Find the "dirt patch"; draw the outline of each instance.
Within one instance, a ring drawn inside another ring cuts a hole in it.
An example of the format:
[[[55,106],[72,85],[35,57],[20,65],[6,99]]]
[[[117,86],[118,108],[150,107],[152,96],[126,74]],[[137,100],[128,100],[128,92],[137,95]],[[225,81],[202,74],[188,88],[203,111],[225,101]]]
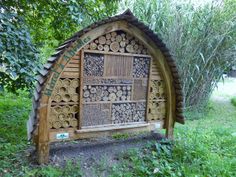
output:
[[[92,139],[80,140],[69,142],[52,143],[50,146],[50,160],[49,164],[56,166],[64,166],[69,159],[73,162],[80,162],[82,172],[84,176],[88,176],[90,177],[98,175],[96,170],[100,170],[99,171],[100,176],[107,176],[108,174],[107,168],[112,168],[117,162],[118,164],[121,154],[133,149],[142,149],[146,145],[151,142],[160,140],[164,138],[164,136],[158,133],[148,133],[144,134],[138,135],[133,135],[130,137],[123,139],[115,139],[111,137],[108,137]],[[31,162],[35,163],[36,157],[34,153],[31,158]]]

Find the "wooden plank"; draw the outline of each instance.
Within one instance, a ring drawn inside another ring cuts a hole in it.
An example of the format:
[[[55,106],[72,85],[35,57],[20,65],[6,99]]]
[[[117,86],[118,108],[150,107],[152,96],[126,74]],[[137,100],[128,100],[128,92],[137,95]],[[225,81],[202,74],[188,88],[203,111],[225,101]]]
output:
[[[85,129],[85,127],[80,130],[77,130],[74,132],[79,133],[94,132],[106,131],[115,130],[125,129],[134,128],[141,127],[145,127],[149,126],[149,123],[141,122],[143,123],[136,123],[128,124],[124,125],[126,124],[120,125],[121,124],[114,125],[116,124],[111,124],[108,126],[103,126],[105,125],[98,127],[100,126],[95,127],[97,126],[91,126],[90,128],[86,127]]]
[[[64,72],[61,74],[61,78],[79,78],[79,73],[77,72],[66,72],[68,71]]]
[[[78,60],[70,60],[70,62],[68,63],[73,64],[79,64],[81,62]]]
[[[55,103],[57,102],[53,102],[50,104],[54,106],[57,105],[78,105],[80,103],[78,102],[63,102]]]
[[[162,129],[162,125],[158,128],[156,125],[157,123],[161,125],[164,123],[160,121],[161,122],[149,122],[147,126],[143,126],[137,127],[139,126],[125,128],[125,127],[118,129],[111,129],[104,131],[96,131],[88,132],[90,131],[84,132],[76,132],[82,130],[76,130],[72,128],[62,129],[54,130],[56,129],[51,129],[50,132],[50,142],[51,142],[66,141],[64,140],[57,140],[56,138],[56,134],[59,133],[69,133],[69,139],[66,140],[72,140],[89,138],[102,137],[111,136],[115,133],[129,133],[144,132],[148,132]]]
[[[70,68],[76,68],[80,67],[80,62],[78,63],[69,63],[66,65],[66,69],[67,67]]]
[[[95,103],[93,104],[106,103],[133,103],[142,102],[146,102],[146,100],[128,100],[130,101],[126,100],[121,100],[123,101],[101,101],[95,102],[97,101],[89,102],[83,102],[83,104],[88,104]]]
[[[113,55],[126,56],[130,56],[145,57],[150,57],[150,55],[138,54],[128,53],[124,53],[112,52],[108,52],[96,50],[84,50],[84,52],[89,53],[93,53],[104,54],[105,56],[105,54],[109,55]]]
[[[40,105],[38,109],[39,121],[39,127],[38,131],[39,131],[38,137],[37,148],[37,155],[38,163],[40,164],[47,163],[49,159],[49,138],[48,119],[47,121],[48,113],[48,104],[49,97],[45,96],[44,95],[41,99]]]
[[[122,77],[132,77],[132,73],[133,57],[129,56],[123,56],[109,55],[105,55],[104,65],[105,66],[103,67],[107,69],[104,71],[104,76],[110,76],[108,77],[113,76]]]
[[[83,79],[84,63],[84,49],[82,49],[80,55],[80,94],[79,92],[80,97],[79,101],[80,101],[79,105],[79,109],[82,110],[83,110],[83,85],[84,87],[83,83]],[[79,113],[79,124],[78,129],[81,129],[82,125],[82,121],[83,117],[82,117],[83,115],[81,110]]]
[[[67,72],[79,72],[80,71],[79,67],[73,68],[67,67],[62,71]]]

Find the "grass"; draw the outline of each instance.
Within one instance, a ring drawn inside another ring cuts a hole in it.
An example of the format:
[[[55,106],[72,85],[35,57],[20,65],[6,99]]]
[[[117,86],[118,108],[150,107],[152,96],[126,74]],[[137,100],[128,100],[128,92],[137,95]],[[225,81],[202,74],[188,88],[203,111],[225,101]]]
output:
[[[141,151],[133,151],[123,157],[120,164],[114,167],[111,172],[112,176],[236,176],[236,136],[231,135],[236,131],[236,109],[229,103],[223,103],[214,101],[216,102],[210,102],[208,115],[201,119],[187,121],[185,126],[177,125],[175,133],[176,140],[173,144],[169,142],[163,142],[160,144],[156,143],[152,143],[143,150]],[[188,114],[193,119],[194,115]]]
[[[175,135],[175,142],[163,141],[161,143],[151,142],[142,150],[132,150],[121,155],[118,163],[109,169],[108,173],[112,176],[236,176],[236,108],[231,104],[229,100],[224,102],[215,100],[208,103],[208,114],[187,112],[188,119],[185,125],[176,124]],[[24,151],[29,147],[26,136],[26,121],[30,112],[31,102],[26,93],[22,92],[18,97],[12,94],[7,94],[0,96],[0,176],[82,176],[80,164],[70,161],[63,167],[54,166],[50,165],[46,166],[32,166],[28,160],[28,154]],[[94,168],[99,177],[99,172],[103,173],[106,168],[106,164],[102,164],[102,168],[98,169]],[[112,138],[119,139],[127,138],[125,134],[118,134]]]
[[[232,106],[233,104],[236,108],[236,97],[233,97],[231,100]]]

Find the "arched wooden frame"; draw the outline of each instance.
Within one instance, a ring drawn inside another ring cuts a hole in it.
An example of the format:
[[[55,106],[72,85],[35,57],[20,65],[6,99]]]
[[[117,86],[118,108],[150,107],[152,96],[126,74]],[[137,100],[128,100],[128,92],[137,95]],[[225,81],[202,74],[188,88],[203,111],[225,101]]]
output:
[[[123,20],[119,20],[121,21],[117,21],[99,26],[89,31],[80,37],[80,39],[74,42],[71,47],[67,49],[59,58],[51,71],[50,75],[47,80],[43,91],[41,96],[40,103],[38,111],[39,118],[38,135],[36,142],[37,143],[38,159],[39,163],[44,163],[48,161],[49,151],[49,143],[50,139],[49,135],[48,118],[48,112],[50,105],[50,97],[49,92],[47,87],[50,85],[51,89],[53,89],[53,83],[56,83],[57,79],[59,79],[61,74],[63,70],[63,66],[67,64],[69,60],[67,56],[72,51],[75,53],[79,52],[84,46],[93,40],[100,36],[113,31],[122,30],[130,34],[135,37],[142,42],[144,46],[148,49],[149,53],[153,59],[157,61],[158,66],[163,78],[165,84],[166,100],[166,117],[165,121],[164,126],[166,130],[166,137],[170,138],[173,136],[174,118],[176,106],[175,92],[173,84],[173,79],[171,71],[164,56],[160,50],[152,40],[143,32],[138,28]],[[73,50],[76,48],[76,51]]]

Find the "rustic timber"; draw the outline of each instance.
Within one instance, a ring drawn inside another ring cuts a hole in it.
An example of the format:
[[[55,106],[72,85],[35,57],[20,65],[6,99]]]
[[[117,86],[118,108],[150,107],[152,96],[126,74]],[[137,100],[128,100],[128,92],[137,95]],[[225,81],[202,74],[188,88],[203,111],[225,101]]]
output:
[[[182,86],[176,65],[164,43],[145,25],[132,15],[129,10],[124,13],[93,24],[86,28],[78,32],[61,45],[44,66],[44,70],[40,71],[39,75],[37,79],[38,84],[35,91],[33,102],[34,106],[27,124],[29,140],[31,137],[37,145],[38,159],[39,164],[48,162],[49,143],[54,141],[69,140],[93,137],[97,136],[110,135],[114,132],[127,132],[145,130],[166,129],[166,135],[169,139],[173,137],[174,122],[184,123],[183,109],[184,105],[183,99]],[[143,123],[149,125],[137,127],[135,123]],[[86,107],[92,104],[94,108]]]

